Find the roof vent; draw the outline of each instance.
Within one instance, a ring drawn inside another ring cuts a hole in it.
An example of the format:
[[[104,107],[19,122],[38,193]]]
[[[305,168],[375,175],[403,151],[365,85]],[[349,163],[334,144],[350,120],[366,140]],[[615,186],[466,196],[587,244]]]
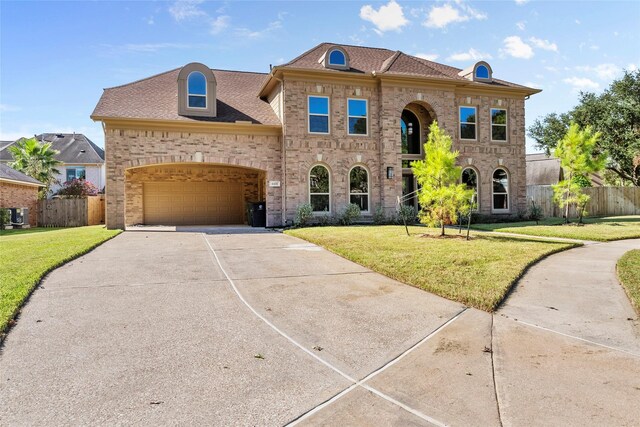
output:
[[[82,153],[86,153],[86,150],[82,149],[79,151]]]

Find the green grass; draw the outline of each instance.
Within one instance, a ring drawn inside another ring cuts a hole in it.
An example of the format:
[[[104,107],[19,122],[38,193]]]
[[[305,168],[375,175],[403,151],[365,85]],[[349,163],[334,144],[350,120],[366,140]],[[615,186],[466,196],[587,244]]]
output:
[[[105,241],[119,234],[120,230],[106,230],[104,226],[92,226],[73,228],[41,228],[21,230],[4,230],[0,232],[0,337],[33,289],[39,282],[44,275],[53,269],[85,253]]]
[[[617,263],[617,270],[618,276],[630,299],[637,313],[640,315],[640,250],[631,250],[624,255]]]
[[[524,238],[512,238],[472,232],[472,240],[453,238],[442,239],[421,236],[427,234],[434,237],[439,231],[423,227],[410,227],[411,236],[407,236],[402,226],[356,226],[351,227],[318,227],[289,230],[285,233],[316,243],[335,253],[389,277],[455,301],[487,311],[492,311],[499,305],[515,282],[531,264],[549,254],[579,245],[574,243],[541,241]],[[457,235],[457,231],[447,230],[448,235]]]
[[[539,226],[532,221],[509,223],[479,224],[471,225],[474,229],[490,231],[495,231],[546,237],[557,237],[584,240],[607,241],[634,238],[640,238],[640,216],[620,216],[622,217],[585,218],[585,225],[579,226],[575,224],[563,225],[563,218],[548,218],[541,221]]]

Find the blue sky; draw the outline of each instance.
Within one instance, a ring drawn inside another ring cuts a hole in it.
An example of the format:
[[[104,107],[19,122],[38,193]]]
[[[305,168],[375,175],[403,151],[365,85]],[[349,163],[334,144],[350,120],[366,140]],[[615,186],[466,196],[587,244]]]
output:
[[[462,68],[484,58],[491,64],[495,77],[544,89],[527,102],[527,124],[546,113],[566,111],[576,103],[579,90],[600,91],[625,70],[640,67],[640,1],[400,1],[296,2],[120,1],[2,1],[0,5],[0,141],[46,132],[82,132],[99,145],[103,145],[102,126],[89,118],[104,88],[123,84],[196,61],[202,62],[213,68],[268,72],[269,66],[285,62],[323,41],[390,48]],[[535,151],[528,141],[528,152]]]

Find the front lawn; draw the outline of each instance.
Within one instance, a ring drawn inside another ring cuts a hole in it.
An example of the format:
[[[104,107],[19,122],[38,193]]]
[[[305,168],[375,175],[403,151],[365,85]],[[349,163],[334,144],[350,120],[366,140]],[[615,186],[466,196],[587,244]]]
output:
[[[640,315],[640,250],[631,250],[624,255],[617,263],[617,270],[618,276],[630,299],[637,313]]]
[[[106,230],[104,226],[91,226],[74,228],[43,228],[20,230],[6,230],[0,231],[0,337],[5,330],[35,286],[46,273],[70,260],[82,255],[103,242],[119,234],[120,230]]]
[[[410,227],[411,236],[407,236],[403,226],[355,226],[351,227],[319,227],[288,230],[287,234],[310,241],[346,258],[392,278],[464,304],[491,312],[498,306],[512,286],[529,265],[547,255],[579,245],[572,243],[539,241],[523,238],[512,238],[479,233],[473,233],[470,242],[460,238],[433,238],[438,234],[438,230],[421,227]],[[449,235],[457,235],[457,231],[448,230]],[[422,237],[425,233],[432,237]]]
[[[557,237],[584,240],[605,241],[634,238],[640,238],[640,216],[621,216],[619,217],[591,218],[585,218],[585,224],[580,226],[575,224],[563,225],[564,221],[562,218],[546,218],[537,225],[532,221],[509,223],[477,224],[471,226],[476,229],[548,237]]]

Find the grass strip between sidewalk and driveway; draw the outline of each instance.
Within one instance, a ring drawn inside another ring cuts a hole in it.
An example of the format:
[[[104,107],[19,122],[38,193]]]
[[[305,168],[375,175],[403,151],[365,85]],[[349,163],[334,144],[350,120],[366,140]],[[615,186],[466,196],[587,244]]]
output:
[[[619,260],[617,264],[617,272],[619,279],[626,291],[636,312],[640,315],[640,250],[631,250],[623,255]]]
[[[546,218],[538,225],[533,221],[507,223],[473,224],[472,228],[480,230],[512,233],[535,236],[597,241],[607,241],[636,238],[640,238],[640,216],[622,216],[618,217],[584,218],[585,225],[579,225],[572,223],[564,226],[564,218]]]
[[[457,237],[442,238],[437,237],[439,230],[414,226],[409,228],[411,236],[407,236],[403,226],[354,226],[349,227],[316,227],[288,230],[287,234],[312,242],[348,259],[394,279],[461,303],[487,311],[494,311],[514,284],[531,264],[550,254],[580,245],[579,243],[543,241],[524,238],[515,238],[474,232],[470,241],[458,237],[456,231],[448,231],[449,235]]]
[[[119,234],[121,230],[108,230],[103,226],[90,226],[73,228],[41,228],[21,230],[4,230],[0,232],[0,338],[34,288],[47,273],[57,267],[89,251],[105,241]]]

